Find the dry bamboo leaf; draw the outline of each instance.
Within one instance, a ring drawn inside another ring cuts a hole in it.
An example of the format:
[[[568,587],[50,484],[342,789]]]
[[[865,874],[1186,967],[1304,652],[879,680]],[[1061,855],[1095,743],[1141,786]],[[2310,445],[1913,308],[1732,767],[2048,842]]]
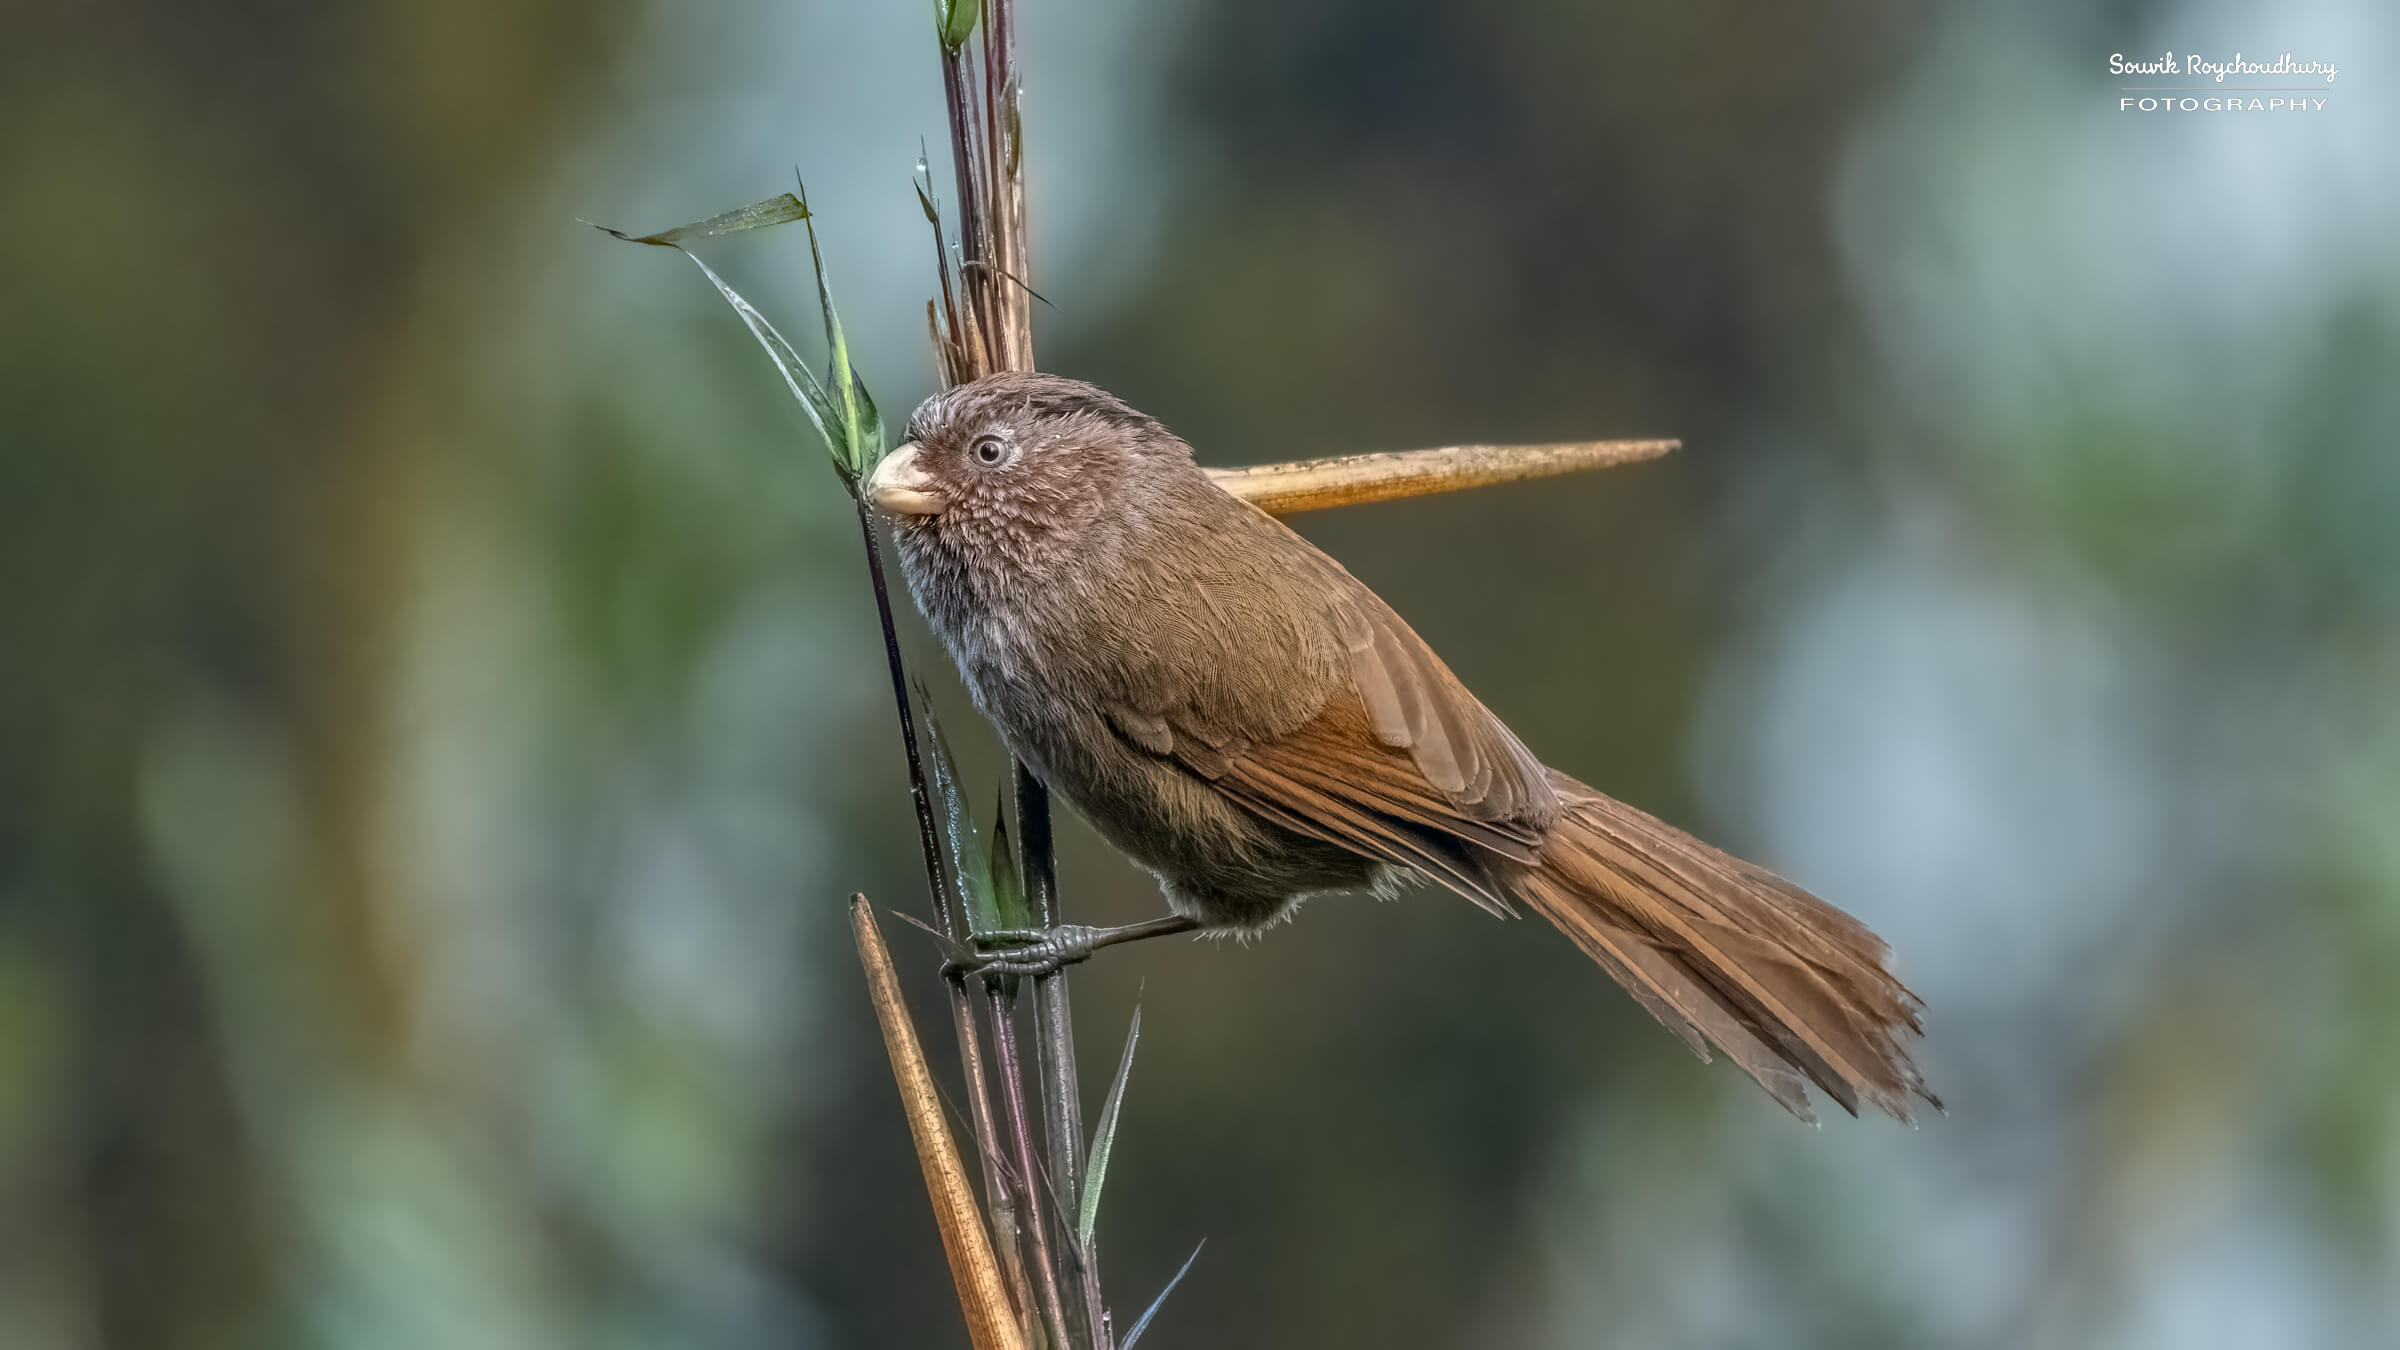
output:
[[[1340,456],[1207,472],[1221,487],[1274,515],[1440,493],[1566,474],[1656,459],[1680,447],[1678,439],[1651,439],[1508,446],[1471,445],[1424,450]]]

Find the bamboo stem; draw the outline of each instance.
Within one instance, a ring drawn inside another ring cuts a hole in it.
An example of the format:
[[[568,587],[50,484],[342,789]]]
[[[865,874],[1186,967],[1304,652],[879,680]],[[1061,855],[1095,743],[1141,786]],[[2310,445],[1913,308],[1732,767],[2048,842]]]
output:
[[[1034,978],[1037,1056],[1045,1101],[1045,1133],[1053,1183],[1063,1197],[1080,1196],[1082,1174],[1082,1128],[1079,1090],[1073,1050],[1071,1011],[1057,972]],[[1060,923],[1056,893],[1055,862],[1047,788],[1021,762],[1016,765],[1016,797],[1022,870],[1028,901],[1040,926],[1048,930]]]
[[[974,1350],[1025,1350],[1026,1342],[1011,1311],[989,1237],[983,1228],[972,1187],[943,1117],[931,1074],[899,991],[897,978],[868,902],[862,894],[852,896],[852,924],[866,978],[969,1331]]]
[[[1017,1237],[1022,1221],[1008,1163],[997,1147],[1000,1136],[990,1089],[990,1074],[981,1048],[977,1014],[992,1015],[989,991],[979,986],[971,990],[963,976],[947,980],[947,991],[969,1099],[992,1234],[1011,1301],[1029,1337],[1038,1304]]]
[[[1026,197],[1022,155],[1021,86],[1013,0],[986,0],[984,37],[988,71],[985,135],[991,168],[989,210],[991,250],[984,260],[1000,269],[1005,277],[991,285],[1003,324],[996,338],[1001,368],[1022,371],[1035,370],[1031,331],[1032,305],[1025,289],[1031,285],[1026,226]]]
[[[905,669],[899,645],[879,549],[864,498],[854,497],[868,569],[877,606],[909,774],[911,791],[932,904],[945,933],[956,941],[962,934],[952,911],[942,861],[942,853],[916,734]]]
[[[1034,978],[1035,1051],[1042,1089],[1047,1159],[1065,1230],[1071,1231],[1084,1188],[1084,1133],[1070,1003],[1061,972]],[[1050,832],[1049,794],[1045,785],[1019,762],[1015,778],[1022,868],[1028,899],[1042,928],[1058,925],[1054,850]],[[1094,1346],[1107,1346],[1105,1307],[1095,1253],[1070,1240],[1064,1251]]]
[[[1040,1315],[1054,1347],[1074,1347],[1085,1343],[1071,1338],[1066,1324],[1067,1302],[1049,1240],[1049,1214],[1067,1203],[1060,1198],[1045,1206],[1041,1178],[1033,1149],[1029,1114],[1025,1102],[1025,1075],[1018,1041],[1013,990],[992,998],[995,1064],[1001,1086],[1002,1138],[1021,1183],[1018,1210],[1026,1257]]]
[[[1652,439],[1561,443],[1520,446],[1467,445],[1426,450],[1347,455],[1230,469],[1208,469],[1209,476],[1221,487],[1275,515],[1412,497],[1549,477],[1657,459],[1681,447],[1678,439]]]
[[[890,600],[879,551],[864,500],[856,500],[866,560],[878,611],[904,747],[926,873],[935,914],[945,934],[955,941],[963,937],[964,916],[956,914],[949,902],[949,887],[939,832],[934,821]],[[946,995],[958,1040],[970,1109],[979,1140],[979,1157],[996,1232],[1011,1245],[1005,1267],[1014,1304],[1029,1315],[1032,1303],[1031,1291],[1013,1244],[1017,1215],[1008,1203],[1007,1188],[992,1172],[989,1125],[993,1116],[988,1076],[975,1028],[974,1013],[963,980],[949,980]]]
[[[945,380],[952,384],[995,370],[1034,370],[1018,57],[1012,0],[984,0],[979,71],[962,46],[944,49],[945,94],[959,204],[960,282],[963,303],[951,304],[949,259],[938,257],[948,329],[933,324]],[[1033,1069],[1038,1079],[1048,1189],[1036,1167],[1012,1001],[993,997],[992,1046],[1000,1093],[993,1142],[1023,1175],[1015,1212],[1020,1258],[1030,1277],[1046,1328],[1061,1350],[1084,1346],[1105,1350],[1107,1317],[1091,1254],[1066,1241],[1066,1251],[1053,1253],[1044,1210],[1062,1216],[1061,1236],[1069,1234],[1081,1201],[1082,1120],[1073,1053],[1069,980],[1059,971],[1033,982]],[[1060,922],[1047,792],[1021,762],[1015,765],[1021,868],[1038,921],[1047,928]],[[1071,1284],[1062,1288],[1059,1257],[1070,1263]]]

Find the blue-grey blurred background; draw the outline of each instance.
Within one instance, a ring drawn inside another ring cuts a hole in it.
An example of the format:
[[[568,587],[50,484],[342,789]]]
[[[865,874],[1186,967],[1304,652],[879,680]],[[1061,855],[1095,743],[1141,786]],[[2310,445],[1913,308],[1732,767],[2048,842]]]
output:
[[[1825,5],[1023,0],[1041,355],[1163,416],[1219,464],[1474,440],[1680,435],[1674,460],[1580,479],[1303,518],[1301,527],[1384,593],[1552,763],[1800,878],[1879,928],[1932,1011],[1926,1058],[1949,1118],[1800,1127],[1726,1065],[1702,1068],[1552,933],[1435,896],[1322,902],[1254,947],[1167,943],[1111,953],[1076,977],[1089,1083],[1100,1079],[1138,996],[1146,1016],[1101,1237],[1116,1304],[1138,1310],[1202,1237],[1208,1246],[1146,1345],[1529,1347],[2346,1347],[2400,1343],[2400,243],[2400,12],[2384,2]],[[863,367],[895,413],[929,392],[930,241],[907,181],[944,126],[923,3],[32,0],[0,52],[0,1181],[0,1346],[923,1347],[964,1341],[842,918],[850,890],[925,909],[874,623],[845,501],[773,371],[691,268],[576,223],[661,228],[808,182]],[[2333,60],[2344,72],[2308,114],[2126,114],[2106,58],[2170,49]],[[714,244],[709,255],[796,335],[814,330],[805,240],[788,230]],[[1151,883],[1062,823],[1068,906],[1095,922],[1155,913]],[[981,785],[1000,762],[914,616],[906,636]],[[899,938],[922,996],[934,957]]]

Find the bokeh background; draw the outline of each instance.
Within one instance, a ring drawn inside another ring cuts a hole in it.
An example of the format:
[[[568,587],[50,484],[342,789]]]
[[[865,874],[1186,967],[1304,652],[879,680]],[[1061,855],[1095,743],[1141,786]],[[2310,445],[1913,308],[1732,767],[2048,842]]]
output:
[[[1299,521],[1394,604],[1552,762],[1810,883],[1887,934],[1933,1014],[1926,1058],[1949,1118],[1798,1127],[1726,1065],[1703,1069],[1552,934],[1438,897],[1324,902],[1253,948],[1172,943],[1111,953],[1077,978],[1088,1077],[1098,1079],[1138,996],[1147,1016],[1101,1234],[1117,1305],[1138,1310],[1202,1237],[1208,1245],[1148,1344],[1283,1347],[2357,1346],[2400,1343],[2400,108],[2400,11],[2378,1],[1820,5],[1024,0],[1041,353],[1165,417],[1218,463],[1476,440],[1681,435],[1670,463]],[[850,890],[924,909],[883,673],[846,504],[772,370],[689,268],[576,223],[659,228],[809,182],[866,374],[895,411],[929,392],[929,242],[907,184],[921,140],[942,141],[923,3],[30,0],[0,47],[0,1016],[0,1346],[921,1347],[964,1343],[842,920]],[[2343,67],[2323,113],[2120,114],[2110,52],[2293,52]],[[813,330],[804,241],[787,231],[718,243],[710,255],[797,335]],[[1151,883],[1064,824],[1068,904],[1096,922],[1154,913]],[[979,783],[1000,763],[921,627],[907,635]]]

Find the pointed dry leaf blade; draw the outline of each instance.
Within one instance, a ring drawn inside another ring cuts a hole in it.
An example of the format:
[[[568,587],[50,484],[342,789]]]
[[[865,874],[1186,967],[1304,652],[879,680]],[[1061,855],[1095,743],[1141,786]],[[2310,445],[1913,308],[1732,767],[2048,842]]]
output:
[[[972,261],[961,264],[962,269],[991,274],[1009,283],[1032,300],[1054,310],[1057,306],[1014,274],[1004,269],[982,261]]]
[[[1141,1009],[1138,1001],[1130,1023],[1119,1066],[1106,1096],[1089,1151],[1077,1230],[1079,1243],[1088,1251],[1091,1247],[1121,1106],[1138,1042],[1141,1025]]]
[[[1025,1350],[1026,1336],[1016,1318],[963,1161],[943,1117],[937,1089],[906,1008],[889,955],[864,895],[852,896],[851,921],[869,991],[958,1294],[974,1350]]]
[[[1509,446],[1467,445],[1424,450],[1333,456],[1238,468],[1212,468],[1205,472],[1219,487],[1275,515],[1497,485],[1646,461],[1674,452],[1682,443],[1671,438]]]
[[[1131,1350],[1150,1324],[1164,1303],[1192,1267],[1205,1244],[1204,1238],[1191,1255],[1136,1322],[1120,1343],[1119,1350]]]
[[[893,916],[917,928],[929,936],[947,961],[962,965],[971,964],[975,958],[970,948],[955,941],[930,924],[904,912],[893,911]]]

